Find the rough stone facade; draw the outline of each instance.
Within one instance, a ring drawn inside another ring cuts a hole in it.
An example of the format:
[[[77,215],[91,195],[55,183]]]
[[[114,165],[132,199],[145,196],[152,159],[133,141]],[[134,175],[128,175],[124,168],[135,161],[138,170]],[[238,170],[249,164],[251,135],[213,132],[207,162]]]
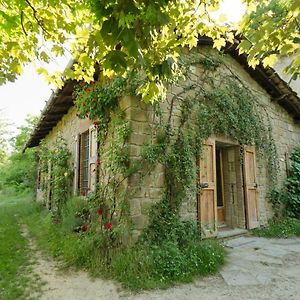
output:
[[[71,154],[71,164],[74,170],[73,189],[74,194],[78,193],[77,192],[77,183],[78,179],[76,175],[77,175],[78,171],[78,162],[76,161],[77,157],[78,146],[78,135],[88,130],[91,126],[91,121],[88,119],[83,120],[78,118],[76,115],[76,110],[73,106],[68,112],[58,123],[52,130],[44,139],[45,145],[51,149],[57,137],[60,136],[64,138],[67,144],[67,146]],[[43,201],[46,196],[41,189],[37,189],[37,200]]]
[[[294,148],[300,144],[300,124],[295,124],[292,117],[279,105],[271,100],[269,95],[233,58],[228,56],[224,58],[232,73],[236,74],[251,91],[258,96],[262,113],[265,117],[266,122],[270,122],[277,151],[280,165],[279,174],[280,185],[286,177],[288,162],[288,154]],[[137,235],[148,222],[148,211],[152,204],[160,200],[164,191],[165,182],[163,165],[158,164],[153,170],[145,175],[141,182],[141,173],[132,175],[127,182],[129,189],[137,189],[129,201],[130,211],[136,233]],[[226,222],[229,227],[236,227],[245,228],[246,224],[243,182],[241,167],[238,159],[239,155],[239,148],[235,141],[230,141],[226,144],[233,146],[224,151],[224,194],[228,200],[225,206]],[[140,161],[144,143],[150,140],[154,141],[153,128],[155,118],[152,106],[144,103],[133,97],[124,97],[120,102],[120,107],[125,113],[127,118],[131,123],[132,133],[128,142],[130,162]],[[74,107],[62,119],[46,138],[49,148],[59,133],[66,139],[73,158],[74,171],[76,175],[76,137],[90,127],[90,120],[80,120],[76,115]],[[267,188],[267,176],[264,162],[257,157],[257,180],[259,223],[263,226],[272,215],[271,207],[266,198]],[[197,220],[197,196],[194,192],[189,198],[184,200],[181,210],[181,214],[184,219]],[[170,87],[167,101],[161,104],[161,109],[163,116],[167,117],[170,107],[169,98],[180,91],[180,87]],[[179,126],[181,111],[179,106],[175,102],[171,120],[173,126]],[[204,71],[198,66],[194,66],[190,71],[200,74]],[[227,76],[230,70],[223,69],[219,76]],[[217,142],[230,137],[214,137]],[[74,178],[74,190],[76,192],[76,178]],[[207,50],[209,54],[211,50]]]
[[[229,56],[225,58],[226,64],[230,66],[231,71],[239,77],[259,99],[261,108],[261,112],[265,117],[266,126],[270,122],[279,160],[279,172],[278,176],[279,180],[278,187],[282,184],[287,175],[288,155],[294,148],[300,144],[300,125],[295,123],[292,117],[278,104],[272,101],[268,93],[241,67],[237,61]],[[226,222],[229,227],[246,228],[246,222],[243,183],[241,167],[239,159],[240,155],[238,145],[225,152],[225,159],[228,163],[224,170],[225,181],[224,186],[225,197],[230,200],[225,207],[226,213]],[[143,144],[151,137],[151,128],[153,124],[153,111],[150,105],[148,106],[133,98],[127,97],[122,100],[122,107],[126,112],[127,117],[132,123],[133,133],[129,141],[130,153],[130,158],[134,160],[138,159],[141,154]],[[144,181],[141,188],[130,201],[130,207],[132,216],[137,230],[141,230],[147,223],[148,218],[146,212],[151,205],[160,199],[164,189],[164,170],[159,164],[156,169],[147,176]],[[273,212],[267,197],[268,185],[265,163],[257,154],[256,161],[257,165],[256,172],[257,179],[258,209],[260,225],[265,225],[272,216]],[[181,214],[184,219],[197,220],[197,195],[193,194],[189,199],[184,200],[181,210]],[[178,126],[181,112],[178,106],[175,105],[172,116],[172,122],[173,126]],[[129,182],[129,186],[135,186],[139,180],[139,176],[133,176]],[[169,88],[169,98],[181,90],[177,87]],[[161,105],[162,111],[167,115],[169,108],[169,103],[167,101]],[[191,70],[197,74],[202,72],[201,68],[198,65]],[[224,69],[223,77],[230,71]],[[232,146],[234,146],[234,140]]]

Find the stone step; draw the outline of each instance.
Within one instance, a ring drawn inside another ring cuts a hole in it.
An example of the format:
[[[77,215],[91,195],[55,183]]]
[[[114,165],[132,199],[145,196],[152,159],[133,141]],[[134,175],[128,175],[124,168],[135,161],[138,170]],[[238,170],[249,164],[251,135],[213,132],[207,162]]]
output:
[[[217,239],[221,240],[223,241],[233,239],[242,236],[250,235],[250,233],[249,231],[245,229],[236,228],[234,229],[229,229],[223,230],[225,229],[219,231],[217,235]]]

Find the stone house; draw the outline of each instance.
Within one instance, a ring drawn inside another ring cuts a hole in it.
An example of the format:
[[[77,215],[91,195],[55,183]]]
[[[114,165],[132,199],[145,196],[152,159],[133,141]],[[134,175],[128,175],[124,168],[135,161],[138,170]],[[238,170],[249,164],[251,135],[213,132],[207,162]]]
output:
[[[243,145],[243,160],[241,164],[241,142],[230,136],[218,133],[214,133],[202,143],[202,155],[194,159],[198,170],[196,188],[182,203],[180,211],[182,218],[197,221],[207,234],[215,233],[225,228],[240,228],[249,229],[264,225],[273,214],[271,205],[267,199],[268,187],[268,169],[263,158],[259,160],[255,145]],[[216,81],[232,76],[251,93],[255,95],[258,100],[259,111],[264,115],[263,120],[270,127],[278,159],[278,180],[276,184],[280,186],[287,175],[289,164],[289,153],[300,144],[300,99],[287,83],[281,79],[273,69],[259,66],[255,69],[248,67],[245,55],[239,55],[235,47],[229,47],[222,57],[224,64],[216,69],[217,74],[211,78]],[[72,164],[74,168],[73,189],[74,194],[94,192],[97,184],[97,140],[92,120],[78,118],[72,95],[75,82],[66,82],[63,88],[50,98],[35,129],[28,142],[27,147],[38,146],[43,138],[50,148],[57,135],[63,136],[72,155]],[[130,162],[141,159],[144,144],[153,137],[153,125],[155,121],[153,106],[141,102],[138,97],[125,96],[118,100],[118,107],[124,112],[132,130],[131,134],[126,143]],[[166,184],[164,167],[159,163],[144,177],[141,185],[127,199],[135,233],[139,233],[148,222],[149,207],[161,198]],[[182,111],[178,102],[184,85],[169,86],[167,100],[160,105],[161,112],[175,127],[179,128]],[[190,68],[191,77],[185,81],[207,77],[202,65],[195,63]],[[215,56],[216,51],[211,49],[209,40],[202,39],[199,53],[203,53],[205,57]],[[127,189],[134,189],[140,180],[138,174],[133,174],[123,183]],[[47,197],[38,189],[38,198]]]

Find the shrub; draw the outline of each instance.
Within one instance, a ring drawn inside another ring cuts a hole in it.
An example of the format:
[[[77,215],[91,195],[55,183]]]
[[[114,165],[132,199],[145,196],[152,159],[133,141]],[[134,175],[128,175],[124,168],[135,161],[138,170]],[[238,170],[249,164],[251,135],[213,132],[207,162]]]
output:
[[[136,290],[154,288],[164,288],[180,282],[186,282],[190,281],[196,276],[206,275],[217,271],[220,265],[224,264],[224,250],[218,241],[212,240],[199,241],[191,241],[185,248],[180,248],[176,243],[168,241],[160,245],[136,246],[125,251],[117,255],[113,259],[111,268],[113,276],[121,282],[124,287]]]
[[[291,217],[296,218],[300,220],[300,147],[296,149],[295,149],[291,156],[291,171],[286,183],[287,195],[285,199],[285,209],[288,216]]]
[[[287,219],[275,220],[271,221],[268,226],[264,228],[254,229],[253,232],[256,235],[261,237],[274,238],[286,238],[294,236],[300,236],[300,221],[296,219],[288,218]]]

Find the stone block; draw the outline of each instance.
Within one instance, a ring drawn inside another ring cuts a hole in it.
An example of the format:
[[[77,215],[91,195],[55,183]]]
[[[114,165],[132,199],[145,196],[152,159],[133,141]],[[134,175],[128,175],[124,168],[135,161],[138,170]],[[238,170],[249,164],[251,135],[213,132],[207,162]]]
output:
[[[139,215],[141,214],[141,210],[140,201],[141,200],[137,199],[133,198],[135,199],[130,199],[129,201],[130,207],[130,211],[132,215]]]
[[[148,217],[144,215],[140,214],[142,215],[132,216],[132,218],[133,224],[135,229],[140,230],[142,230],[148,223]]]
[[[130,144],[139,145],[141,146],[142,145],[147,141],[149,137],[147,135],[143,134],[135,133],[134,132],[130,135],[129,142]]]
[[[136,173],[134,174],[129,177],[129,184],[130,186],[134,187],[138,186],[140,182],[140,178],[141,178],[139,173]]]
[[[138,108],[132,108],[131,111],[131,120],[141,122],[147,122],[149,120],[146,112]]]
[[[137,107],[137,100],[134,98],[130,96],[125,96],[120,99],[119,104],[120,108],[124,111],[126,111],[130,108],[133,107]]]
[[[163,190],[159,188],[151,188],[149,191],[149,197],[152,199],[160,199],[162,196]]]
[[[154,182],[154,186],[158,188],[161,188],[165,186],[165,174],[163,173],[158,173],[160,174],[156,174],[155,177]]]
[[[141,153],[141,147],[139,146],[133,145],[129,145],[129,156],[134,157],[140,157]]]
[[[148,215],[149,212],[151,208],[156,201],[150,200],[146,198],[145,199],[141,199],[140,206],[141,204],[141,213],[144,215]]]

